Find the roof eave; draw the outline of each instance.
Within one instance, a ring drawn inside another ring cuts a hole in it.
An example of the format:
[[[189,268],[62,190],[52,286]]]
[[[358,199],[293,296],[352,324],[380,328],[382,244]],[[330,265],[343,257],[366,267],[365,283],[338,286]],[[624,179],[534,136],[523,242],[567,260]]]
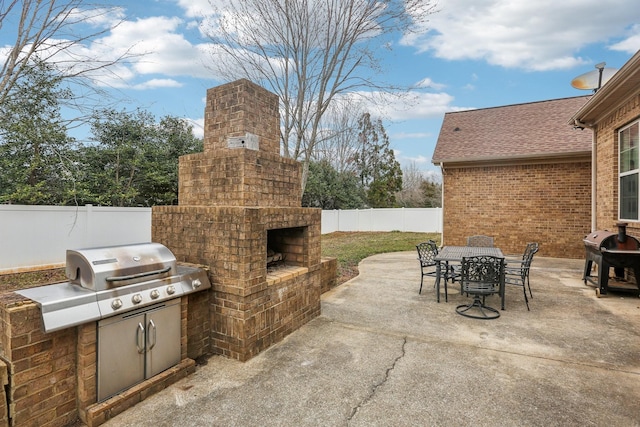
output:
[[[598,90],[569,120],[568,124],[589,127],[593,127],[602,116],[612,108],[624,101],[636,92],[640,78],[640,49],[623,67],[614,74],[609,81]]]
[[[586,159],[591,159],[591,150],[578,151],[555,153],[535,154],[505,157],[485,156],[442,159],[432,159],[432,163],[436,165],[463,165],[472,166],[482,164],[489,164],[503,165],[516,164],[539,163],[564,163],[582,161]]]

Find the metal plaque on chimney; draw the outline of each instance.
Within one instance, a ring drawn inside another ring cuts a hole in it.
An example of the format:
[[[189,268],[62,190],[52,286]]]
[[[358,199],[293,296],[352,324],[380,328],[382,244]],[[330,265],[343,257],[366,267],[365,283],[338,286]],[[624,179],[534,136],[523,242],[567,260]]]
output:
[[[241,148],[245,148],[253,150],[259,150],[259,139],[258,135],[247,133],[243,136],[229,137],[227,140],[227,147],[232,149]]]

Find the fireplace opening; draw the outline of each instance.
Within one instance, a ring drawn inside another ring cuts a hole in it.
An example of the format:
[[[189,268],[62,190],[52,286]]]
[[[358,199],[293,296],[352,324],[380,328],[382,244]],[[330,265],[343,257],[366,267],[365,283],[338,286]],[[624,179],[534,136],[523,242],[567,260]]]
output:
[[[307,227],[295,227],[291,228],[273,229],[267,231],[267,249],[266,260],[268,272],[280,268],[288,266],[304,266],[305,248],[307,237]]]

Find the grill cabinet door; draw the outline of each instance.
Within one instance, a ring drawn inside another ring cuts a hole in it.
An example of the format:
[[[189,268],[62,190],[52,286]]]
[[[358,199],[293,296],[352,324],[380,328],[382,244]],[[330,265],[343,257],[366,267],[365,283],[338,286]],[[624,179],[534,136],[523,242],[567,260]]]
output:
[[[180,299],[178,298],[166,302],[159,307],[146,313],[147,348],[146,357],[146,378],[149,378],[179,363],[181,356],[181,310]]]
[[[144,380],[145,346],[145,313],[140,314],[117,316],[101,320],[98,325],[97,386],[98,401],[101,401],[120,391]]]

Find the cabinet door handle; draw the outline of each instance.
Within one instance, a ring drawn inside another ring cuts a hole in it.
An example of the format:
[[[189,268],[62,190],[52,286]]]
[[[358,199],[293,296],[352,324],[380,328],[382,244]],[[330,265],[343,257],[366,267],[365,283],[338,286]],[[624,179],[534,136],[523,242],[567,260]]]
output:
[[[149,322],[149,328],[152,333],[149,337],[149,350],[151,350],[155,345],[157,340],[156,333],[156,326],[152,319],[150,319]],[[151,342],[151,338],[152,336],[153,340]]]
[[[139,323],[137,328],[136,331],[136,344],[138,353],[141,354],[145,352],[145,331],[144,327],[142,323]]]

